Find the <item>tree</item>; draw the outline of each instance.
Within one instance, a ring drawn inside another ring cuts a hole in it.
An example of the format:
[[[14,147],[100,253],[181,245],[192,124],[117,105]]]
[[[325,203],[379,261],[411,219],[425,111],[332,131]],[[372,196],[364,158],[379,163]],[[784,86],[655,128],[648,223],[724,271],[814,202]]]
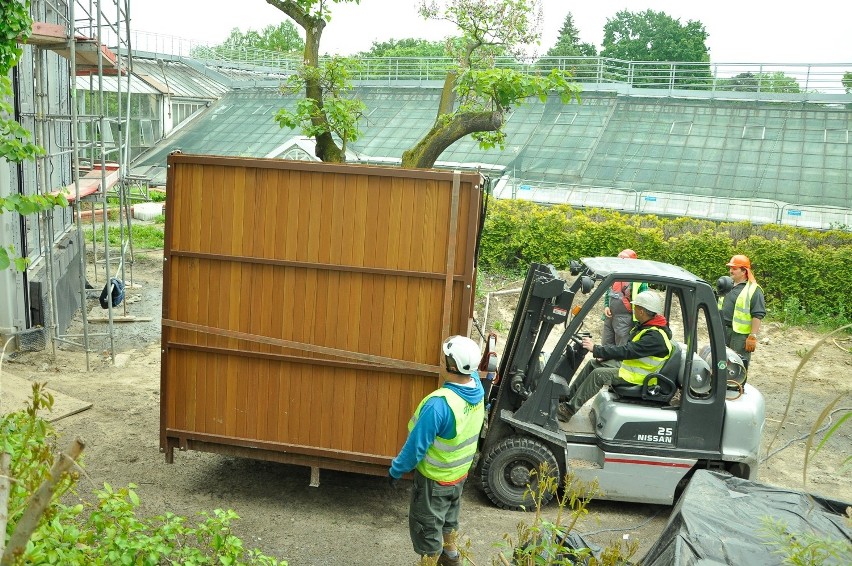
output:
[[[421,0],[420,13],[426,19],[442,19],[454,23],[462,31],[461,42],[448,42],[457,64],[447,72],[436,119],[431,129],[410,149],[402,154],[402,167],[431,168],[445,149],[470,134],[482,148],[503,147],[505,136],[503,129],[505,114],[514,105],[522,104],[528,97],[535,96],[544,101],[551,91],[558,92],[566,105],[573,98],[579,99],[579,85],[570,81],[570,73],[555,68],[545,75],[534,75],[510,68],[495,66],[495,56],[518,50],[525,45],[537,42],[539,37],[540,0],[448,0],[444,2]]]
[[[793,78],[786,75],[782,72],[778,71],[773,73],[759,73],[755,74],[748,72],[739,74],[729,79],[723,79],[719,81],[717,89],[722,90],[745,92],[765,92],[788,93],[800,93],[801,89],[797,81]]]
[[[448,49],[447,42],[443,41],[431,41],[423,39],[408,38],[408,39],[397,40],[391,39],[385,42],[380,42],[374,41],[370,49],[357,55],[359,57],[372,57],[376,58],[383,57],[443,57],[448,55]]]
[[[287,53],[304,51],[305,44],[292,22],[284,19],[278,26],[270,25],[266,26],[259,32],[249,29],[244,33],[238,28],[232,29],[229,36],[222,45],[223,47],[240,48],[252,48]]]
[[[706,45],[707,34],[701,22],[689,20],[685,25],[662,12],[647,11],[634,14],[625,10],[617,13],[613,19],[608,19],[604,27],[604,38],[601,56],[629,62],[629,79],[634,86],[657,88],[707,88],[711,81],[708,49]],[[668,62],[663,65],[634,64],[633,62],[656,62]],[[678,65],[677,62],[692,63]]]
[[[31,32],[32,21],[29,11],[29,0],[24,2],[14,1],[0,3],[0,19],[4,23],[0,36],[0,167],[8,166],[7,162],[18,163],[44,154],[44,150],[30,141],[30,133],[17,122],[8,116],[14,116],[14,108],[11,101],[14,93],[9,75],[12,69],[20,60],[22,50],[18,43],[26,40]],[[22,215],[27,215],[50,209],[56,206],[68,206],[65,196],[47,194],[30,196],[13,193],[6,197],[0,196],[0,215],[4,212],[16,212]],[[13,262],[16,269],[23,271],[28,263],[28,259],[16,257],[14,247],[7,248],[0,247],[0,270],[6,270]]]
[[[707,62],[709,62],[709,50],[706,45],[708,35],[700,21],[689,21],[684,25],[663,12],[649,11],[634,13],[624,10],[617,13],[613,19],[608,19],[604,27],[603,49],[600,56],[631,61]]]
[[[546,55],[549,57],[573,57],[582,56],[593,57],[597,56],[597,49],[593,44],[587,43],[581,43],[579,39],[579,31],[574,24],[573,19],[573,15],[569,12],[566,17],[555,45],[549,49]]]
[[[846,94],[852,93],[852,72],[848,71],[844,73],[844,74],[841,80],[841,83],[845,90]]]
[[[330,3],[360,3],[360,0],[266,0],[268,4],[280,10],[302,28],[305,33],[303,64],[298,74],[293,76],[284,89],[288,93],[304,88],[305,98],[297,107],[295,112],[283,108],[276,114],[276,120],[283,127],[301,127],[303,132],[316,140],[316,156],[327,162],[345,162],[345,145],[347,140],[354,141],[359,135],[357,121],[363,109],[363,102],[345,97],[348,91],[349,66],[347,60],[337,57],[321,62],[319,56],[319,46],[323,31],[330,18]],[[333,136],[335,132],[343,141],[343,148],[339,147]]]

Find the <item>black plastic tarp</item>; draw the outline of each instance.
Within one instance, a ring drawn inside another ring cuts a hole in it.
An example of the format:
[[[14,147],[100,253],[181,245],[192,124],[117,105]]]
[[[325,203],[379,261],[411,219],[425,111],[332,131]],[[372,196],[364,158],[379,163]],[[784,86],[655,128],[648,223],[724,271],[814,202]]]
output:
[[[775,566],[783,563],[783,555],[776,553],[778,547],[771,544],[766,524],[768,518],[786,523],[788,533],[807,533],[822,538],[852,543],[852,531],[844,518],[846,508],[852,504],[824,499],[804,492],[791,490],[733,477],[723,473],[699,470],[695,474],[672,511],[669,521],[661,536],[641,561],[642,566],[701,566],[722,565]],[[850,555],[825,564],[851,564],[852,559]]]

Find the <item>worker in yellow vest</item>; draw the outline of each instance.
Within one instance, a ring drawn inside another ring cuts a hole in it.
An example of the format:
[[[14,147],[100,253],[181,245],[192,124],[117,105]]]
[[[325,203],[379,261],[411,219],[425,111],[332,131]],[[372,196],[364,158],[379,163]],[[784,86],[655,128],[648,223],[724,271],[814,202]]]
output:
[[[409,422],[409,435],[399,454],[392,460],[388,479],[393,486],[402,475],[414,470],[414,483],[409,512],[410,535],[415,552],[422,557],[434,557],[440,566],[461,566],[463,562],[454,539],[457,532],[463,486],[477,450],[478,440],[485,416],[484,393],[477,371],[480,360],[480,348],[470,337],[452,336],[444,341],[442,348],[444,362],[441,374],[445,381],[442,387],[426,396],[419,404]]]
[[[593,357],[572,381],[564,397],[560,398],[560,402],[557,408],[557,418],[563,422],[568,422],[588,400],[595,396],[603,386],[618,383],[641,385],[648,374],[659,370],[672,353],[672,333],[662,312],[664,308],[662,297],[655,291],[647,290],[637,295],[632,303],[637,322],[627,342],[621,346],[611,345],[595,345],[589,336],[582,339],[583,348],[592,353]]]
[[[726,345],[737,353],[742,359],[744,367],[748,368],[751,354],[756,349],[758,333],[766,313],[765,299],[762,289],[756,282],[749,258],[744,255],[734,255],[726,265],[733,283],[733,287],[720,301],[720,309],[725,329]]]
[[[603,298],[604,308],[602,337],[601,341],[602,345],[621,345],[627,342],[632,328],[636,321],[631,304],[631,299],[649,288],[647,283],[638,281],[629,282],[621,281],[615,281]],[[637,259],[637,253],[631,249],[624,249],[616,256],[621,259]]]

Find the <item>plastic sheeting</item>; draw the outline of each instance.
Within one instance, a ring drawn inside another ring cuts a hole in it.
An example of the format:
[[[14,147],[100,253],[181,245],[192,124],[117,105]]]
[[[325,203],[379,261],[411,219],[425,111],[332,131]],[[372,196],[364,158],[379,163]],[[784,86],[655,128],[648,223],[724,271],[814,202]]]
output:
[[[660,537],[642,560],[642,566],[779,565],[783,563],[783,558],[770,543],[766,525],[767,518],[786,523],[788,533],[809,533],[821,537],[852,543],[852,531],[844,519],[845,509],[852,504],[828,500],[802,492],[790,490],[733,477],[723,473],[699,470],[695,474],[673,510],[668,523]],[[851,556],[827,564],[851,564]]]

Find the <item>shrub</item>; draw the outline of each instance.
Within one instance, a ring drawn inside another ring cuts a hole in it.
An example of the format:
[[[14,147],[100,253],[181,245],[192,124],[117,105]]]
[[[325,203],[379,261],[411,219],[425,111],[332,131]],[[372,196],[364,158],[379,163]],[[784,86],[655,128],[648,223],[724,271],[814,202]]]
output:
[[[490,205],[483,232],[478,267],[483,270],[524,272],[530,262],[549,263],[562,270],[566,269],[570,260],[593,256],[615,256],[623,248],[635,249],[640,257],[679,265],[711,283],[728,272],[725,264],[732,255],[740,253],[750,257],[757,280],[763,288],[770,313],[781,318],[794,315],[798,320],[838,326],[852,321],[852,296],[847,292],[845,282],[852,280],[852,233],[839,230],[817,231],[778,225],[755,225],[745,222],[717,222],[688,218],[663,218],[652,215],[631,215],[603,209],[578,210],[565,205],[544,206],[526,201],[496,200]],[[793,299],[797,300],[795,312],[785,312]]]

